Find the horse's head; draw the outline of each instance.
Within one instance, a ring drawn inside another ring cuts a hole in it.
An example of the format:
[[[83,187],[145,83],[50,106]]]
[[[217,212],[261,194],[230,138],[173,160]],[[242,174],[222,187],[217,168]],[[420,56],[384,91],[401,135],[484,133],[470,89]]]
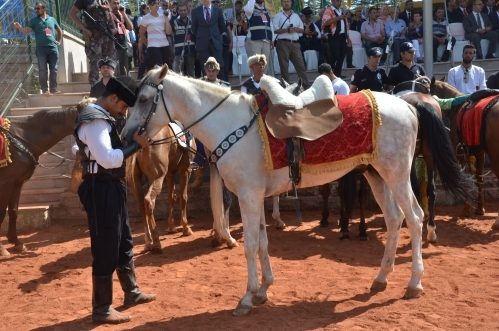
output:
[[[433,77],[431,81],[430,88],[430,94],[444,99],[451,98],[462,95],[463,94],[459,91],[453,86],[446,82],[445,81],[445,76],[442,80],[438,80]]]
[[[129,116],[122,133],[122,136],[126,142],[131,142],[134,134],[138,127],[142,127],[146,130],[151,138],[155,135],[165,126],[170,122],[164,106],[162,93],[164,88],[163,80],[168,73],[168,65],[162,67],[153,69],[149,71],[140,83],[137,101],[134,106],[129,111]]]

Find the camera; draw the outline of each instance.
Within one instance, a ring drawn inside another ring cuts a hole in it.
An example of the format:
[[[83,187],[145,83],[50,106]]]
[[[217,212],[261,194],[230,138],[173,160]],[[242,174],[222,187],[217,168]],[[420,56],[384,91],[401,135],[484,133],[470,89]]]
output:
[[[119,11],[125,11],[125,8],[121,6],[119,7]]]
[[[293,24],[290,24],[289,27],[292,28],[293,26]]]

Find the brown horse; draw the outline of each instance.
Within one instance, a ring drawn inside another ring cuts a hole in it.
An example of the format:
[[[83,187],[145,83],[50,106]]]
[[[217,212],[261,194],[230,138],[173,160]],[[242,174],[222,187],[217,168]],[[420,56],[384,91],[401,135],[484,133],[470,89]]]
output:
[[[173,233],[177,232],[174,223],[174,207],[176,199],[174,176],[177,171],[180,176],[180,190],[181,222],[183,229],[183,235],[188,236],[193,234],[188,224],[186,213],[187,195],[187,184],[189,180],[191,172],[190,163],[193,159],[193,155],[188,149],[184,148],[173,138],[173,141],[163,144],[155,144],[136,153],[126,161],[127,180],[138,202],[145,229],[145,246],[144,251],[150,251],[154,254],[161,254],[162,250],[156,225],[154,214],[154,209],[157,197],[160,193],[166,176],[169,207],[169,219],[168,217],[169,228],[168,232]],[[175,136],[171,128],[168,125],[152,138],[154,140],[167,140]],[[148,182],[147,190],[143,188],[142,175],[146,175]],[[193,151],[195,151],[195,144],[193,144]]]
[[[485,133],[485,138],[479,151],[475,154],[476,160],[476,171],[475,175],[478,191],[475,212],[476,215],[484,215],[485,211],[484,209],[483,184],[483,173],[485,158],[485,152],[489,157],[492,172],[499,178],[499,150],[498,146],[499,138],[499,104],[495,104],[488,112],[484,120],[483,124],[486,128]],[[441,98],[452,98],[463,94],[446,82],[432,79],[431,86],[431,92]],[[458,131],[456,119],[460,107],[454,107],[448,114],[451,124],[450,136],[453,143],[456,148],[460,147],[458,136]],[[457,150],[461,163],[469,166],[469,159],[464,150],[459,149]],[[463,212],[463,216],[468,217],[471,215],[470,208],[470,204],[466,203]],[[499,229],[499,215],[492,226],[495,230]]]
[[[11,120],[10,130],[6,133],[10,141],[10,151],[12,163],[5,167],[0,168],[0,225],[3,221],[8,207],[9,220],[9,224],[7,236],[8,242],[15,245],[14,249],[19,252],[25,250],[24,246],[18,238],[16,231],[16,224],[21,190],[24,183],[31,178],[38,163],[39,156],[48,150],[63,138],[73,133],[74,123],[79,111],[75,107],[62,110],[43,110],[35,114],[24,119],[15,120]],[[7,256],[9,253],[0,242],[0,256]],[[78,106],[80,107],[89,102],[85,100]],[[16,144],[13,139],[20,143]]]

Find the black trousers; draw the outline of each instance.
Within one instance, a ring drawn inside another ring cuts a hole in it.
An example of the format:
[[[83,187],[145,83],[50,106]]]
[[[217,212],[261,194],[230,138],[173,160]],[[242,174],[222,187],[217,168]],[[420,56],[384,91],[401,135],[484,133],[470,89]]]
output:
[[[225,80],[225,68],[223,56],[222,53],[224,52],[221,50],[217,50],[214,45],[212,40],[210,40],[208,49],[207,49],[203,51],[198,51],[198,54],[199,60],[201,67],[203,75],[204,73],[204,65],[210,56],[215,58],[218,63],[219,63],[220,67],[220,71],[217,77],[220,79]]]
[[[347,43],[346,40],[346,34],[333,35],[329,34],[328,37],[328,43],[330,51],[330,64],[332,68],[335,75],[337,76],[341,76],[342,67],[346,54]]]
[[[133,244],[126,203],[126,190],[124,184],[120,181],[108,175],[94,175],[95,183],[90,179],[86,178],[79,187],[78,194],[87,214],[88,225],[90,233],[91,245],[91,251],[93,259],[92,268],[92,275],[97,276],[105,276],[112,275],[117,266],[125,265],[133,258]]]
[[[147,48],[147,52],[148,70],[149,70],[153,69],[155,65],[162,66],[166,63],[167,65],[168,63],[169,68],[172,68],[172,63],[170,55],[170,46],[166,46],[164,47],[149,47]]]

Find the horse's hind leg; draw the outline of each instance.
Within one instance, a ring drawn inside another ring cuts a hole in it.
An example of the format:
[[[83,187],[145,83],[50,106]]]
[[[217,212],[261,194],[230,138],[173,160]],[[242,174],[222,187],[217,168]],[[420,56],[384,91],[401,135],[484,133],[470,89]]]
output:
[[[273,196],[273,211],[272,216],[275,221],[275,225],[276,229],[282,229],[286,228],[287,225],[284,223],[280,217],[279,202],[279,195],[275,195],[277,196]]]
[[[323,227],[328,227],[329,225],[328,216],[329,218],[329,202],[328,204],[331,189],[330,188],[330,183],[328,183],[321,186],[322,187],[323,207],[322,218],[320,222],[320,226]]]
[[[428,206],[429,216],[427,226],[427,232],[428,230],[427,238],[428,242],[436,243],[437,241],[436,229],[435,216],[435,208],[434,208],[436,196],[435,173],[433,163],[427,162],[427,169],[428,181],[427,186],[426,193],[428,197]]]
[[[174,210],[175,202],[177,197],[175,192],[174,173],[173,171],[168,171],[167,176],[166,174],[167,187],[169,210],[168,225],[169,223],[168,233],[172,234],[177,232],[174,222]]]
[[[485,153],[481,153],[476,155],[476,179],[478,191],[477,202],[477,206],[475,210],[475,214],[478,215],[484,215],[485,213],[484,205],[483,186],[484,182],[483,173],[485,158]]]
[[[188,197],[187,191],[189,176],[190,176],[189,163],[187,163],[186,168],[188,169],[183,170],[179,170],[180,178],[180,195],[181,217],[181,224],[183,228],[183,236],[189,236],[193,234],[192,229],[188,226],[187,213],[186,208]]]
[[[365,207],[367,199],[368,192],[367,187],[367,181],[365,177],[361,175],[360,178],[360,187],[358,192],[358,196],[360,208],[360,212],[359,235],[359,240],[364,241],[369,240],[369,238],[367,234],[367,228],[365,218]]]

